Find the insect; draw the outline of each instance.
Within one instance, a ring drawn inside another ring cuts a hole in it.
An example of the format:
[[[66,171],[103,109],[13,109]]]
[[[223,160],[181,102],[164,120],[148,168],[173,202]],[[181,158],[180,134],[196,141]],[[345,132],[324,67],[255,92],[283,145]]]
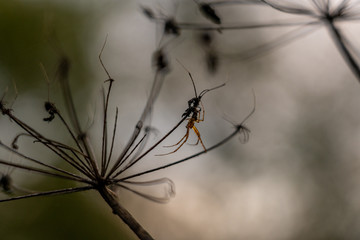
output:
[[[194,124],[204,121],[204,117],[205,113],[203,105],[201,100],[204,95],[210,91],[214,90],[221,87],[225,86],[225,83],[222,84],[213,88],[202,90],[198,96],[195,84],[192,76],[190,72],[186,70],[188,73],[194,87],[195,97],[194,97],[188,101],[188,107],[182,115],[182,118],[186,118],[187,122],[185,135],[175,144],[168,146],[163,147],[172,147],[179,146],[173,151],[168,153],[157,155],[162,156],[174,153],[182,147],[187,141],[189,137],[190,132],[191,128],[197,136],[197,142],[193,145],[199,145],[199,141],[206,152],[206,148],[203,142],[199,131]]]

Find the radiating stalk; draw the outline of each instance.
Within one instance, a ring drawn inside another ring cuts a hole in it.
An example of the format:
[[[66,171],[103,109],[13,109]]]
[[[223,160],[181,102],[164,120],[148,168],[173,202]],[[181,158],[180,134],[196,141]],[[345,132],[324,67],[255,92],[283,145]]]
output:
[[[140,240],[153,240],[152,236],[141,226],[129,212],[118,203],[118,200],[115,194],[110,191],[106,186],[102,186],[104,187],[99,187],[98,190],[101,195],[111,208],[114,214],[120,217],[129,228],[138,236]]]
[[[339,29],[335,26],[334,22],[330,19],[328,22],[328,29],[330,33],[332,36],[332,38],[336,45],[339,51],[350,68],[355,76],[356,76],[359,82],[360,82],[360,67],[354,58],[345,44],[344,38],[343,37]]]

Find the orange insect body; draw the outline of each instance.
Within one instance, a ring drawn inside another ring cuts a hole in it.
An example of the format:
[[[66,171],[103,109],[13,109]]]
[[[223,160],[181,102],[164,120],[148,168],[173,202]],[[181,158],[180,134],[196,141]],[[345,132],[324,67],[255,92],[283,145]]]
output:
[[[163,146],[166,147],[173,147],[179,145],[174,151],[165,154],[161,154],[157,156],[162,156],[174,153],[182,147],[187,141],[189,137],[190,130],[192,129],[195,133],[197,136],[197,141],[194,145],[198,145],[199,141],[200,142],[205,152],[207,151],[203,143],[199,130],[195,127],[195,123],[200,123],[198,122],[204,121],[204,116],[205,112],[203,109],[202,118],[200,118],[200,113],[202,110],[203,106],[201,100],[204,94],[212,90],[216,89],[225,85],[226,84],[222,84],[216,87],[210,89],[206,89],[202,91],[199,95],[197,95],[196,88],[191,74],[188,70],[188,73],[192,81],[195,93],[195,97],[193,98],[188,101],[188,107],[183,114],[182,117],[187,117],[188,123],[187,122],[186,129],[187,129],[185,134],[176,144],[168,146]],[[199,106],[201,104],[202,108]]]
[[[185,134],[180,140],[180,141],[173,145],[163,147],[173,147],[179,145],[174,151],[165,154],[161,154],[160,156],[174,153],[182,147],[187,141],[189,137],[190,131],[192,129],[194,131],[198,138],[197,142],[193,145],[197,145],[200,142],[204,149],[205,152],[206,150],[206,149],[201,138],[199,130],[195,127],[195,123],[200,123],[198,122],[204,121],[204,110],[203,113],[202,119],[199,118],[201,109],[200,107],[195,107],[197,108],[193,108],[192,115],[191,117],[187,119],[188,121],[186,128],[187,129]]]

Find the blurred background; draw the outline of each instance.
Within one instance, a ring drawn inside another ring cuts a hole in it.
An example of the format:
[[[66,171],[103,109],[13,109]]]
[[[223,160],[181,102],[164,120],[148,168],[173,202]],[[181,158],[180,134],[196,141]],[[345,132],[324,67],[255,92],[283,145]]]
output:
[[[277,239],[360,239],[360,199],[359,122],[360,85],[342,58],[324,26],[300,28],[296,27],[270,28],[211,32],[182,30],[179,37],[171,39],[165,50],[170,60],[170,68],[152,114],[152,126],[158,130],[149,140],[155,142],[178,122],[194,92],[187,73],[176,60],[180,61],[193,75],[198,92],[225,82],[226,86],[204,95],[205,120],[197,125],[205,146],[210,147],[234,131],[231,122],[240,123],[254,108],[253,90],[256,96],[256,111],[245,123],[251,130],[249,143],[243,144],[240,135],[221,147],[188,162],[139,178],[143,181],[168,176],[176,185],[176,196],[167,204],[154,203],[126,191],[119,191],[119,200],[156,239]],[[70,79],[75,101],[84,127],[89,129],[95,149],[100,150],[101,90],[107,77],[98,60],[98,56],[107,35],[107,40],[102,59],[115,83],[110,108],[110,122],[114,121],[115,106],[119,108],[118,150],[126,144],[149,96],[155,72],[151,58],[162,37],[162,28],[143,14],[142,7],[148,7],[162,17],[174,17],[178,22],[212,24],[200,14],[195,1],[117,1],[113,0],[69,1],[19,0],[0,2],[0,97],[7,90],[5,100],[13,108],[16,115],[43,133],[63,141],[70,140],[67,135],[56,127],[59,122],[45,123],[42,119],[48,116],[42,104],[49,98],[65,111],[55,74],[60,58],[66,54],[71,62]],[[0,239],[137,239],[115,215],[96,192],[84,192],[75,194],[15,201],[0,204]],[[302,21],[308,19],[281,13],[267,7],[256,5],[224,6],[216,8],[224,23],[248,24],[270,22]],[[64,185],[63,181],[1,166],[0,174],[10,174],[15,184],[31,190],[54,189]],[[180,159],[202,150],[202,147],[185,144],[178,152],[165,156],[154,156],[170,150],[159,147],[132,171],[139,171]],[[28,139],[19,141],[21,152],[62,167],[60,160]],[[0,140],[8,145],[21,130],[6,117],[0,116]],[[358,38],[359,28],[356,23],[344,22],[338,25],[355,47],[360,45]],[[185,133],[185,123],[161,145],[174,145]],[[285,45],[281,41],[288,31],[295,31],[302,35]],[[217,56],[217,65],[209,70],[206,57],[210,50]],[[21,161],[1,148],[0,155],[2,160]],[[208,33],[213,42],[206,48],[201,40]],[[44,66],[50,80],[49,88],[39,63]],[[192,132],[188,143],[197,141]],[[18,96],[14,102],[16,93],[13,82],[16,82]],[[275,41],[269,52],[267,43]],[[1,193],[1,198],[6,198],[7,194]]]

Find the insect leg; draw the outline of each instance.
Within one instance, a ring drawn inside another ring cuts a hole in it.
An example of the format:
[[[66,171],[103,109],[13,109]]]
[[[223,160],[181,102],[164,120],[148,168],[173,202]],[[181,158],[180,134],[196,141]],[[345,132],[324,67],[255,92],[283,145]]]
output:
[[[189,132],[190,128],[187,128],[186,134],[184,136],[178,143],[172,146],[175,146],[179,144],[180,142],[181,144],[173,151],[168,153],[155,155],[158,156],[163,156],[168,155],[174,153],[181,148],[188,139],[189,136]],[[182,139],[184,141],[181,143]]]
[[[197,119],[197,122],[204,121],[204,117],[205,113],[204,107],[202,103],[202,101],[200,101],[202,113],[203,113],[202,116],[202,118],[200,118],[200,111],[199,114],[199,119]]]
[[[195,144],[196,146],[199,142],[200,140],[200,142],[203,147],[205,151],[207,151],[203,143],[201,138],[200,133],[196,127],[194,125],[192,128],[196,134],[198,138],[198,140],[196,144]]]

